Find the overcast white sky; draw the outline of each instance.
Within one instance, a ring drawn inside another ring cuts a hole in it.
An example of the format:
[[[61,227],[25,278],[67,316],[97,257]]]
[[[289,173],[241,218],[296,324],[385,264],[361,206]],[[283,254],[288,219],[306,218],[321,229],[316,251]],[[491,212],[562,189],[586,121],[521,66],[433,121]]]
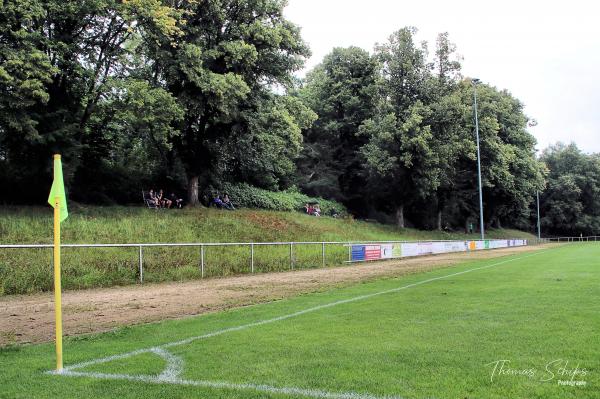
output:
[[[432,51],[438,33],[447,31],[463,58],[463,75],[478,78],[501,89],[507,89],[524,103],[526,115],[538,121],[538,126],[529,129],[538,138],[538,148],[542,149],[558,141],[575,142],[584,152],[600,152],[600,4],[593,0],[549,1],[508,0],[498,1],[451,0],[447,1],[419,0],[400,1],[384,0],[290,0],[285,12],[288,19],[302,27],[302,36],[309,44],[313,54],[307,65],[307,70],[319,63],[332,48],[355,45],[372,52],[375,42],[385,42],[392,32],[406,26],[414,26],[419,29],[418,40],[427,40]]]

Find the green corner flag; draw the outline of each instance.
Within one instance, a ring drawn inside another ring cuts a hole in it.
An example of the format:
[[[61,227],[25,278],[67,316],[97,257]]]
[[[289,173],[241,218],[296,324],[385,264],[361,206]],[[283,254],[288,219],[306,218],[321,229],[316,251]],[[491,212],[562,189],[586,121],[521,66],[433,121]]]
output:
[[[58,197],[60,201],[60,222],[64,221],[68,216],[68,212],[62,171],[61,156],[55,153],[54,158],[54,177],[50,193],[48,200],[48,202],[53,208],[55,205],[55,199]]]

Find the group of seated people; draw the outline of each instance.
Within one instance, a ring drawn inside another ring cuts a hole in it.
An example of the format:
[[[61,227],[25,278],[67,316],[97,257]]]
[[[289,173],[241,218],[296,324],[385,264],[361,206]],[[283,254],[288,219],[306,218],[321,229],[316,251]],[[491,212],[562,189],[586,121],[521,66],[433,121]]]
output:
[[[172,192],[169,196],[165,196],[163,191],[161,188],[157,193],[151,188],[148,193],[148,200],[149,204],[158,208],[164,208],[168,209],[172,207],[174,208],[181,209],[183,206],[183,199],[179,198]]]
[[[221,196],[222,195],[216,195],[213,199],[211,204],[214,204],[217,208],[229,210],[235,210],[235,208],[232,203],[227,193],[225,193]]]
[[[317,217],[321,216],[321,212],[320,208],[318,204],[312,204],[306,203],[304,208],[305,208],[307,214],[313,216],[317,216]]]

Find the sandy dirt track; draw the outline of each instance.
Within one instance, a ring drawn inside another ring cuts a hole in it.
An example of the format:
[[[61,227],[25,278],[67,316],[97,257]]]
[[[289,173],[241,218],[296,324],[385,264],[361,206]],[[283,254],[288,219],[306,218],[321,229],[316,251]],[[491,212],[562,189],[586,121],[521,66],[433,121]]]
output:
[[[359,281],[365,281],[451,266],[466,260],[495,258],[522,252],[536,251],[550,246],[509,248],[469,253],[457,253],[389,261],[358,264],[320,269],[311,269],[200,280],[73,291],[63,293],[63,323],[65,335],[74,335],[107,331],[122,326],[179,318],[235,307],[265,302],[337,286],[349,285]],[[17,343],[51,341],[54,335],[53,293],[0,297],[0,346]]]

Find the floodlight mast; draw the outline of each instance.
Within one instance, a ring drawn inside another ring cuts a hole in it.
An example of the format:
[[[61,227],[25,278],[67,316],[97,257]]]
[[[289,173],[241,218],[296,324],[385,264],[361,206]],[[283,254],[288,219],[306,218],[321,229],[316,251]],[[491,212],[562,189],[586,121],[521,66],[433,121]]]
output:
[[[539,194],[539,190],[536,191],[537,203],[537,231],[538,239],[541,239],[541,233],[540,214],[540,205]]]
[[[480,83],[480,79],[475,78],[471,80],[474,90],[474,105],[475,121],[477,148],[477,163],[478,177],[479,199],[480,221],[480,227],[481,239],[484,241],[485,237],[483,211],[482,186],[481,166],[480,147],[480,143],[478,123],[477,95],[477,84]]]

